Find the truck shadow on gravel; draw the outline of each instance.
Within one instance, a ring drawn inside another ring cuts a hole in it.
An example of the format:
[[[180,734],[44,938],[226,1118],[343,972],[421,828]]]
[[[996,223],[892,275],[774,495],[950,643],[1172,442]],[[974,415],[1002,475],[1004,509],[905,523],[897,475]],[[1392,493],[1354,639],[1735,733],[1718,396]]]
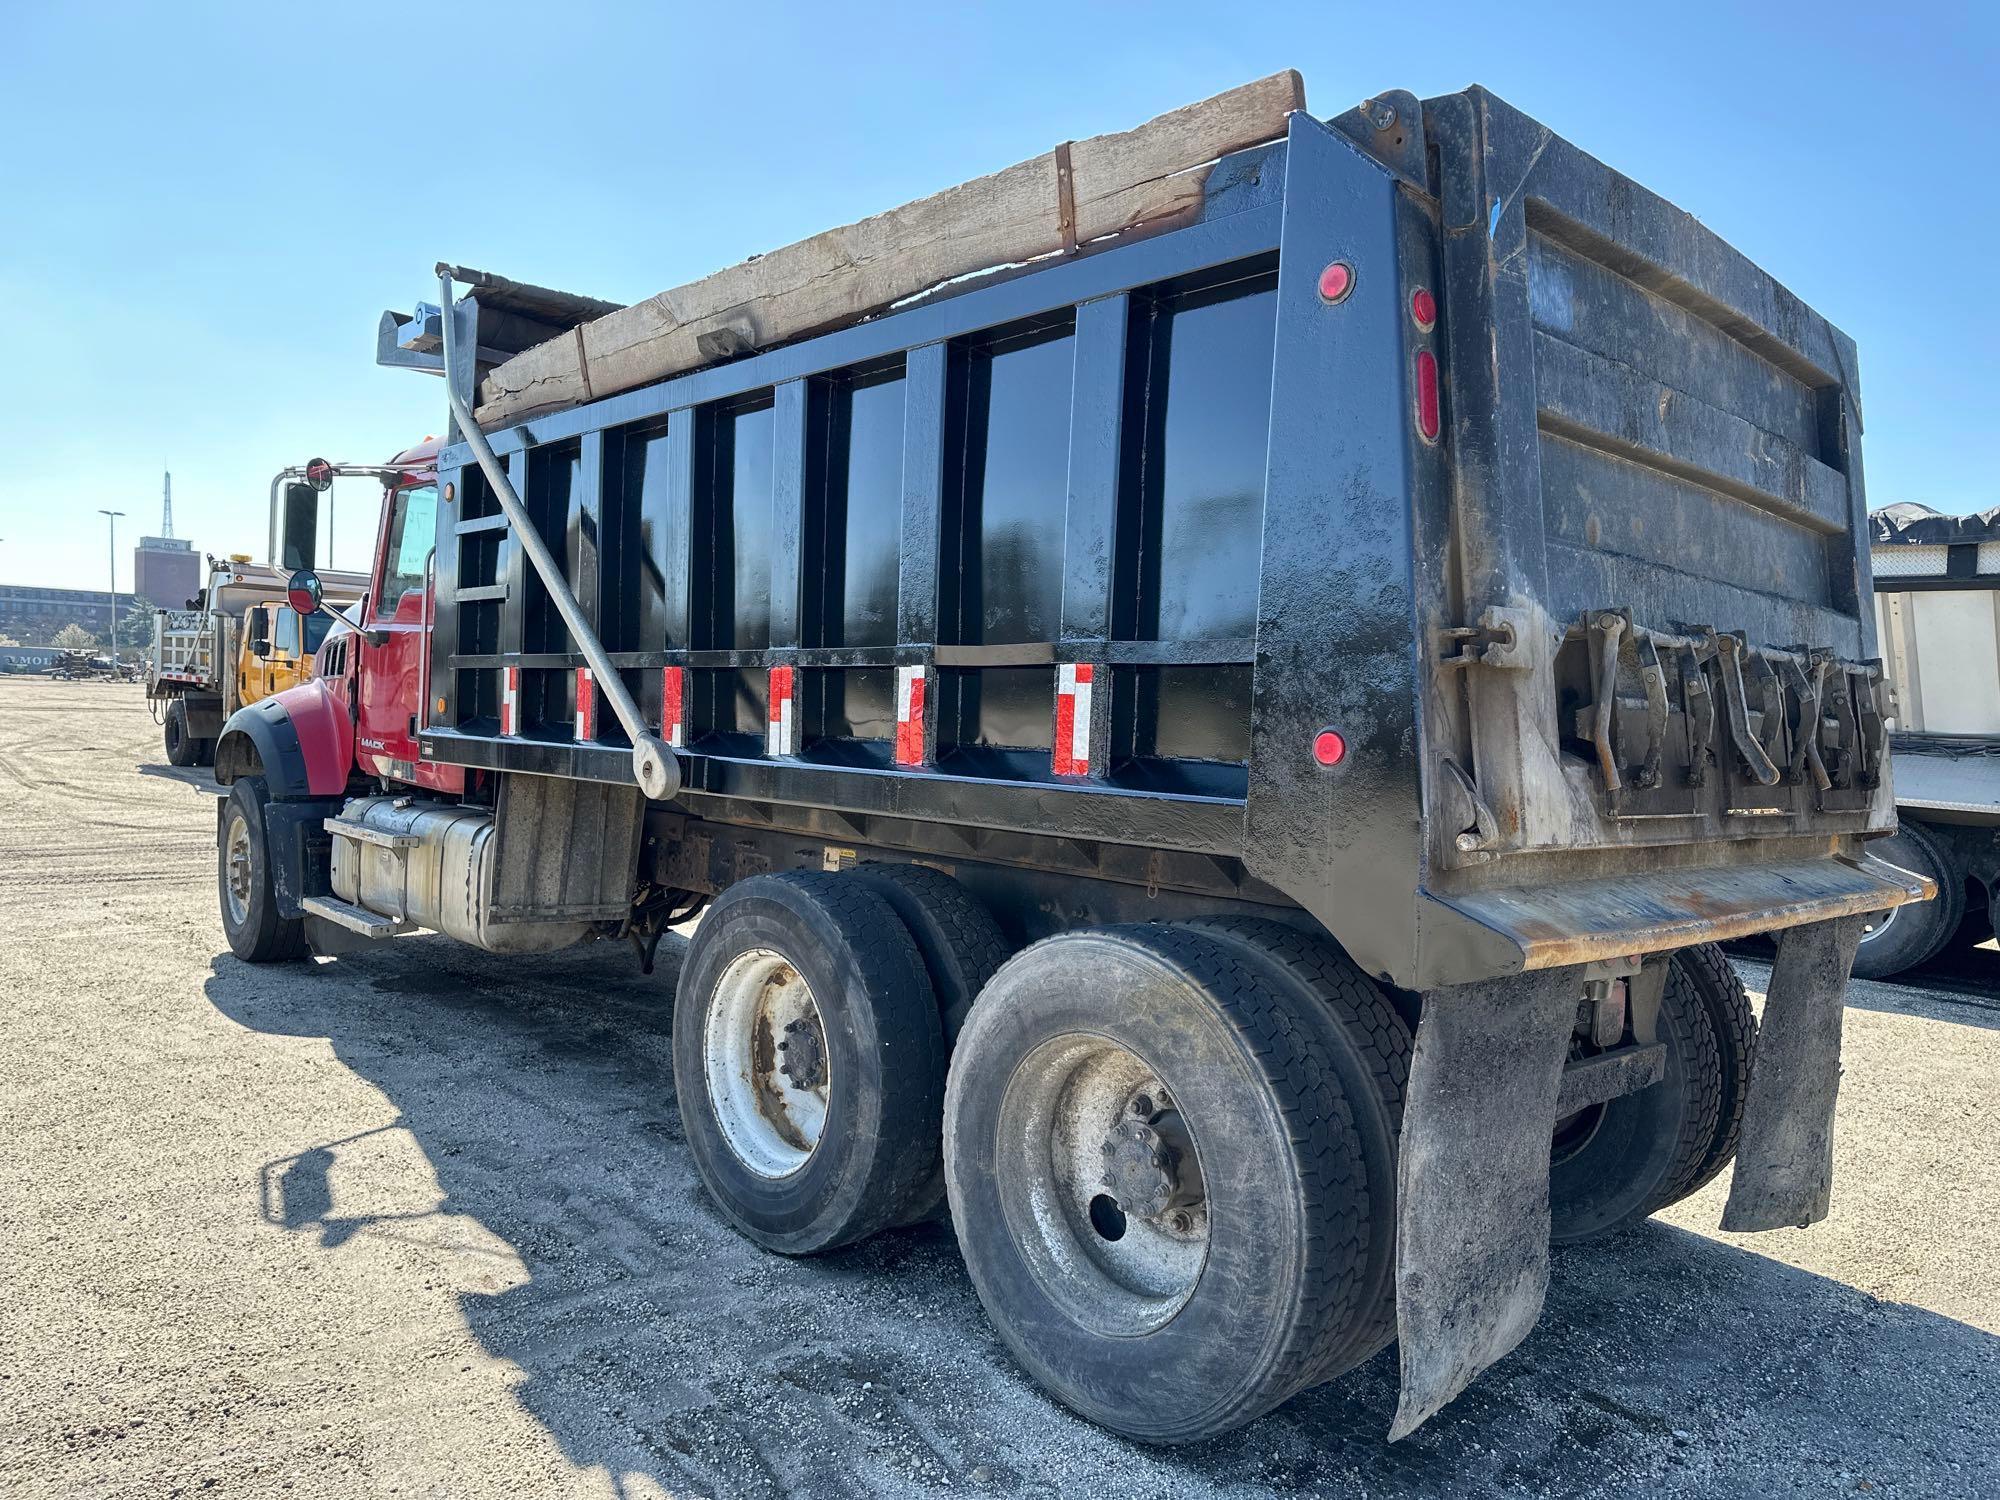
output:
[[[982,1317],[946,1225],[889,1233],[850,1251],[802,1262],[761,1254],[726,1228],[705,1199],[683,1145],[670,1073],[671,940],[653,977],[641,976],[629,950],[608,945],[540,958],[497,958],[430,936],[397,940],[392,951],[269,970],[218,957],[205,991],[224,1015],[259,1032],[329,1038],[340,1062],[384,1093],[435,1172],[442,1201],[426,1212],[339,1216],[336,1204],[369,1201],[361,1137],[313,1143],[278,1161],[253,1164],[267,1218],[299,1236],[301,1256],[372,1235],[422,1236],[424,1219],[467,1215],[514,1249],[526,1276],[505,1290],[457,1292],[466,1325],[484,1348],[522,1372],[514,1396],[578,1466],[602,1469],[620,1495],[832,1496],[955,1493],[1044,1496],[1614,1494],[1638,1488],[1741,1496],[1800,1491],[1991,1495],[2000,1485],[1989,1412],[2000,1378],[2000,1338],[1661,1224],[1557,1255],[1547,1313],[1528,1343],[1405,1443],[1384,1442],[1397,1391],[1394,1350],[1229,1437],[1185,1450],[1147,1450],[1102,1433],[1045,1400],[1016,1369]],[[339,1319],[366,1338],[373,1310],[357,1305]]]

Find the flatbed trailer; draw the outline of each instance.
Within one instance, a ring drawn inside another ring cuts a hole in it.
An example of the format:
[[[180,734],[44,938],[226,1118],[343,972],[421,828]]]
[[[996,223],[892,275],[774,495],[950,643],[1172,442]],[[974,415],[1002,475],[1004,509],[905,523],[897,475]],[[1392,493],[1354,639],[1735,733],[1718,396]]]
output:
[[[1869,574],[1854,349],[1845,336],[1697,222],[1480,88],[1427,101],[1393,92],[1321,122],[1284,76],[1118,137],[1082,142],[963,188],[625,309],[442,265],[437,303],[383,318],[381,358],[442,374],[453,421],[444,443],[392,463],[370,603],[311,684],[232,719],[217,756],[223,923],[238,954],[264,960],[433,929],[503,952],[622,934],[647,960],[665,928],[706,907],[678,981],[674,1080],[691,1151],[720,1211],[756,1242],[789,1254],[829,1248],[948,1209],[984,1306],[1025,1368],[1075,1410],[1133,1437],[1173,1442],[1227,1430],[1400,1339],[1402,1436],[1524,1337],[1542,1306],[1550,1240],[1601,1233],[1687,1195],[1735,1159],[1728,1228],[1805,1225],[1827,1211],[1842,988],[1864,917],[1929,893],[1863,847],[1895,826]],[[1714,942],[1780,933],[1760,1042],[1741,989]],[[911,285],[937,259],[883,244],[895,226],[992,252],[992,271]],[[1003,228],[1041,172],[1057,236]],[[1079,235],[1080,201],[1128,205],[1105,233]]]

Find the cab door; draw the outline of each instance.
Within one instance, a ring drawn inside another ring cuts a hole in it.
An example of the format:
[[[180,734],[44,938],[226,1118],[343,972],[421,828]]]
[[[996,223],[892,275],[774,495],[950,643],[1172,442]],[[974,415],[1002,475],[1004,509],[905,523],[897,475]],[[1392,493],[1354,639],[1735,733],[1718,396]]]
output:
[[[426,643],[428,569],[434,539],[437,492],[434,482],[405,485],[393,491],[385,508],[372,587],[361,634],[362,667],[358,682],[357,760],[365,769],[391,779],[455,791],[464,785],[461,768],[421,764],[417,734],[425,686],[420,680]]]
[[[259,656],[257,642],[270,643],[270,606],[260,604],[252,606],[245,611],[239,648],[238,675],[238,697],[240,703],[247,704],[268,696],[272,690],[267,656]]]

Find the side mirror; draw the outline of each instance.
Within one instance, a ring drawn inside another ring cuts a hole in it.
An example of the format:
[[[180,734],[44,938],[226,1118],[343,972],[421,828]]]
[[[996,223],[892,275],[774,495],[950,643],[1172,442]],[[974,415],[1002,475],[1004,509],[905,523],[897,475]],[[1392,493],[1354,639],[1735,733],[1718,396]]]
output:
[[[321,608],[323,599],[323,585],[313,570],[309,566],[300,568],[291,575],[287,587],[287,603],[301,617],[311,616]]]
[[[309,571],[315,566],[320,487],[310,483],[293,482],[285,484],[282,505],[279,564],[286,568]]]
[[[250,650],[253,655],[260,658],[268,658],[271,654],[271,642],[267,639],[255,639],[250,642]]]

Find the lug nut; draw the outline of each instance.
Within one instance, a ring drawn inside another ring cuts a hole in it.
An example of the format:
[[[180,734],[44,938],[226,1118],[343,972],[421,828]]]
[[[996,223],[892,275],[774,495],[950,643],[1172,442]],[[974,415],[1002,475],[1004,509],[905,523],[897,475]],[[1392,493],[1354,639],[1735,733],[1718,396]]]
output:
[[[1155,1104],[1150,1095],[1141,1093],[1131,1101],[1130,1110],[1133,1115],[1142,1118],[1148,1118],[1155,1113]]]
[[[1170,1219],[1171,1228],[1176,1232],[1185,1234],[1191,1232],[1193,1228],[1193,1220],[1192,1215],[1182,1209],[1173,1213]]]

